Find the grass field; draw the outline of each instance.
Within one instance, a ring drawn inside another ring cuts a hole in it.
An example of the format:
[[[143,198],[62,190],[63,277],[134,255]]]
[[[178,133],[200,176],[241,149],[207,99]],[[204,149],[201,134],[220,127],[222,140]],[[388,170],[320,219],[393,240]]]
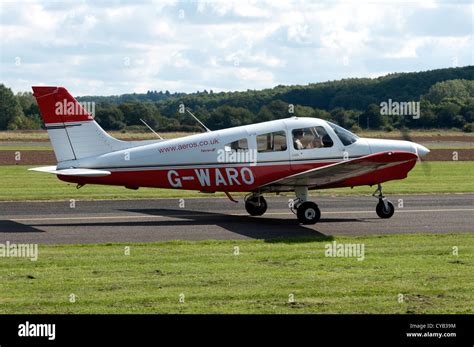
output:
[[[0,166],[0,200],[53,200],[76,199],[88,200],[95,199],[125,199],[150,198],[199,197],[215,196],[212,194],[203,194],[198,192],[190,191],[143,188],[136,191],[128,190],[123,187],[99,186],[87,185],[77,190],[73,184],[68,184],[59,180],[53,175],[29,171],[27,166]],[[405,180],[393,181],[384,184],[384,193],[389,194],[428,193],[445,193],[474,192],[474,180],[472,179],[474,170],[474,161],[464,162],[428,162],[416,166]],[[348,188],[313,191],[312,195],[324,195],[371,194],[375,188],[367,187],[357,187],[353,189]],[[216,196],[225,196],[222,194],[216,194]]]
[[[466,136],[474,138],[474,133],[468,133],[460,131],[453,130],[435,129],[430,129],[426,130],[410,130],[409,133],[410,137],[433,137],[433,141],[440,137],[447,136]],[[363,137],[372,138],[370,137],[381,138],[397,138],[401,135],[400,131],[396,130],[389,132],[381,130],[363,130],[356,133],[358,136]]]
[[[39,146],[31,145],[1,145],[0,143],[0,151],[20,151],[25,150],[23,151],[30,150],[53,150],[52,146],[48,145],[37,145]]]
[[[130,245],[130,255],[124,255],[125,244],[39,246],[39,259],[35,262],[22,258],[0,258],[0,313],[474,313],[474,234],[453,234],[439,235],[424,234],[359,237],[338,237],[334,239],[337,243],[364,243],[365,258],[361,262],[355,258],[331,258],[325,256],[325,246],[334,240],[327,238],[280,240],[271,242],[257,241],[210,241],[188,242],[181,241]],[[452,255],[453,246],[459,247],[459,256]],[[77,296],[74,303],[69,302],[70,294]],[[180,294],[184,294],[184,302],[180,302]],[[235,255],[235,247],[239,247],[239,254]]]
[[[46,130],[39,130],[37,131],[0,131],[0,141],[48,141],[49,139],[48,135]],[[128,132],[112,131],[108,131],[109,134],[114,137],[120,139],[134,140],[149,139],[157,139],[156,135],[150,132],[151,131],[145,131],[141,132]],[[160,132],[160,134],[163,138],[168,139],[176,138],[190,135],[195,134],[190,132]]]

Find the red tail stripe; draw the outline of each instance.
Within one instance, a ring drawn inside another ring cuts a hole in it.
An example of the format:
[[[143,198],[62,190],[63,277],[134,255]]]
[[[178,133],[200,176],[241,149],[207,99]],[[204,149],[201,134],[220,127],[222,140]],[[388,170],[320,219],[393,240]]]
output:
[[[52,123],[59,123],[81,121],[90,121],[94,119],[77,101],[64,87],[42,86],[34,86],[32,88],[40,110],[41,115],[45,124]]]

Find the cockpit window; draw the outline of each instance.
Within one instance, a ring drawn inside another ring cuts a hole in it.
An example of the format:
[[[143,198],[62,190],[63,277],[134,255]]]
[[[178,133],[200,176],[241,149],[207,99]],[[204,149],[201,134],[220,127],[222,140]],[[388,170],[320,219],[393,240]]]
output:
[[[248,150],[248,143],[246,138],[243,138],[232,142],[225,145],[224,150],[227,152],[232,152],[232,151],[236,152],[240,151],[244,151]]]
[[[333,142],[328,134],[324,128],[320,126],[296,129],[292,130],[294,150],[298,150],[313,149],[318,148],[329,147],[333,146]]]
[[[278,131],[275,132],[257,135],[257,148],[258,152],[266,152],[285,151],[287,150],[286,135],[285,131]]]
[[[343,128],[342,127],[330,122],[327,122],[331,127],[334,131],[343,144],[343,145],[347,146],[352,144],[356,142],[357,141],[359,137],[347,130]]]

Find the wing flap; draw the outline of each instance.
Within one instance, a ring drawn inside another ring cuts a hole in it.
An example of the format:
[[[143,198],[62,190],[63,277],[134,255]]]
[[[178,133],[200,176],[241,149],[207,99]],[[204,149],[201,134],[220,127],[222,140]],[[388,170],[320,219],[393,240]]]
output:
[[[308,170],[300,173],[283,178],[265,185],[264,187],[275,186],[286,186],[290,187],[299,186],[306,186],[310,187],[327,186],[352,178],[366,174],[376,170],[384,169],[417,159],[416,154],[407,152],[383,152],[369,155],[360,158],[344,161],[313,169]]]
[[[91,169],[81,168],[59,169],[59,171],[56,166],[47,166],[45,167],[32,168],[28,170],[34,171],[43,172],[52,174],[68,176],[91,177],[99,177],[111,175],[110,171]]]

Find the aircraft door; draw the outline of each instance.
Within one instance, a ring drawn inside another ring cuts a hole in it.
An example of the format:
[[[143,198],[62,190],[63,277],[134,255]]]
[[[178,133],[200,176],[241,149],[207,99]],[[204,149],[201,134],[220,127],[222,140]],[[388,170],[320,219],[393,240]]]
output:
[[[271,175],[271,179],[276,178],[274,177],[287,175],[291,172],[289,163],[290,157],[290,151],[289,146],[291,141],[288,137],[287,127],[281,123],[278,127],[269,128],[265,131],[249,132],[250,143],[255,152],[257,160],[257,164],[260,168],[259,170],[264,176]]]
[[[342,158],[341,153],[341,148],[340,143],[333,138],[334,135],[325,126],[312,126],[308,127],[291,129],[288,133],[291,141],[290,150],[291,166],[293,171],[299,172],[313,168],[319,163],[328,165],[328,163],[338,161]]]

